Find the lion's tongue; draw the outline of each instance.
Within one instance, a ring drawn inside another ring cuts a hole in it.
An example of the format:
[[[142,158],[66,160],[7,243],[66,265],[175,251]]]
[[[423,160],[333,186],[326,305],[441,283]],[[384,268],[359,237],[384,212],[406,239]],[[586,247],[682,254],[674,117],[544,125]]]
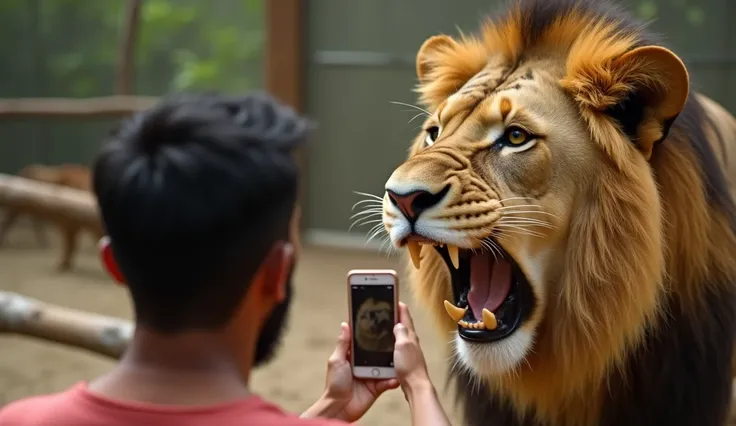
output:
[[[468,295],[468,302],[475,318],[479,321],[482,317],[482,312],[483,308],[493,311],[499,307],[506,298],[509,292],[511,283],[511,267],[510,263],[502,259],[496,260],[489,252],[472,256],[470,264],[470,289]]]

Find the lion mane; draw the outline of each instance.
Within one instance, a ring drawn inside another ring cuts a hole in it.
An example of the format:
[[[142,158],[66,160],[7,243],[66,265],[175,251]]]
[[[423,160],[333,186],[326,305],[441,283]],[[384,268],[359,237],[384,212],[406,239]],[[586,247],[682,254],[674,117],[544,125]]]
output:
[[[570,214],[560,228],[561,236],[550,290],[534,307],[533,320],[541,319],[523,361],[505,373],[483,373],[461,366],[457,349],[451,374],[468,426],[723,425],[728,415],[731,393],[736,306],[736,245],[733,194],[735,171],[736,120],[716,103],[691,90],[685,64],[618,8],[602,0],[516,0],[505,13],[487,20],[478,36],[433,36],[423,43],[416,58],[420,100],[430,113],[448,105],[450,98],[476,97],[476,101],[515,86],[505,80],[524,69],[530,58],[539,63],[561,64],[553,82],[565,93],[565,100],[551,95],[547,104],[565,101],[575,106],[577,117],[595,151],[595,172],[576,176],[588,188],[569,201]],[[451,275],[447,261],[426,247],[421,252],[421,269],[408,268],[415,296],[435,315],[443,333],[459,329],[444,311],[442,300],[451,299]],[[392,175],[418,182],[442,174],[441,167],[478,167],[461,156],[451,135],[445,145],[423,146],[424,132],[413,144],[407,161]],[[393,239],[395,212],[384,197],[384,225]],[[509,100],[501,100],[500,115],[505,117],[511,108]],[[461,185],[482,188],[483,183],[470,178]],[[515,174],[515,180],[537,178]],[[423,172],[413,172],[425,160]],[[474,212],[467,211],[464,220],[472,219]],[[467,203],[485,203],[480,197]]]

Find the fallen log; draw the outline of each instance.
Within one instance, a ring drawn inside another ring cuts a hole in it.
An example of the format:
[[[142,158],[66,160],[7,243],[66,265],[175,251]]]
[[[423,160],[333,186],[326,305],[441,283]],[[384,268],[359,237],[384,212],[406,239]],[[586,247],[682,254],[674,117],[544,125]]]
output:
[[[17,174],[18,177],[23,177],[37,181],[79,189],[87,191],[91,191],[91,172],[88,167],[80,164],[63,164],[55,166],[34,163],[23,167]],[[5,215],[0,223],[0,246],[2,245],[7,234],[20,216],[25,215],[23,209],[14,207],[12,205],[4,204]],[[48,245],[43,227],[43,221],[37,217],[33,217],[35,233],[39,243],[44,247]]]
[[[117,359],[122,355],[131,340],[133,332],[133,325],[131,321],[62,307],[44,302],[15,293],[0,291],[0,333],[10,333],[37,338],[87,350],[102,355]]]
[[[104,235],[102,223],[93,194],[88,191],[56,184],[41,182],[23,177],[0,174],[0,207],[6,207],[6,212],[0,227],[0,240],[4,239],[10,225],[16,216],[21,214],[47,221],[58,228],[62,237],[61,254],[56,269],[61,272],[69,270],[72,266],[72,260],[77,250],[77,234],[81,231],[89,231],[97,241]]]
[[[96,201],[90,192],[64,186],[46,183],[12,175],[0,174],[0,206],[11,206],[16,209],[21,210],[29,214],[56,221],[61,217],[68,223],[91,229],[101,229],[101,224]]]

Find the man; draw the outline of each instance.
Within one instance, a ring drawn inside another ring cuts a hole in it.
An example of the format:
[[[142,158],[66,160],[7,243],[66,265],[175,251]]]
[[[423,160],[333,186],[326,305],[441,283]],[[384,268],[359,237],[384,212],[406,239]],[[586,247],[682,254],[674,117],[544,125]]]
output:
[[[280,339],[291,298],[291,276],[299,250],[297,197],[298,169],[292,159],[292,150],[308,138],[310,123],[262,93],[239,98],[210,95],[183,95],[171,97],[126,121],[106,145],[96,161],[93,173],[94,189],[110,243],[115,264],[107,265],[128,287],[135,308],[136,330],[131,345],[112,371],[88,384],[81,382],[64,392],[17,401],[0,412],[0,426],[51,425],[55,426],[190,425],[335,425],[359,419],[382,392],[401,385],[411,406],[414,425],[450,424],[437,401],[406,305],[400,304],[401,323],[396,326],[395,366],[399,380],[363,381],[353,378],[348,360],[350,329],[342,323],[337,346],[329,361],[326,389],[322,397],[300,417],[290,415],[250,392],[247,384],[252,369],[270,359]]]

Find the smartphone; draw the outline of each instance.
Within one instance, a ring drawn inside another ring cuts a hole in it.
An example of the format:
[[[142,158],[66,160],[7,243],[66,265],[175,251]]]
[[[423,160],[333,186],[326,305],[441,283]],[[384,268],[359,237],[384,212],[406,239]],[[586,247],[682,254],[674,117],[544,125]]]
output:
[[[398,320],[398,277],[395,270],[351,270],[347,275],[349,315],[352,339],[351,346],[351,363],[354,377],[362,378],[385,379],[396,377],[393,356],[395,341],[393,329]]]

